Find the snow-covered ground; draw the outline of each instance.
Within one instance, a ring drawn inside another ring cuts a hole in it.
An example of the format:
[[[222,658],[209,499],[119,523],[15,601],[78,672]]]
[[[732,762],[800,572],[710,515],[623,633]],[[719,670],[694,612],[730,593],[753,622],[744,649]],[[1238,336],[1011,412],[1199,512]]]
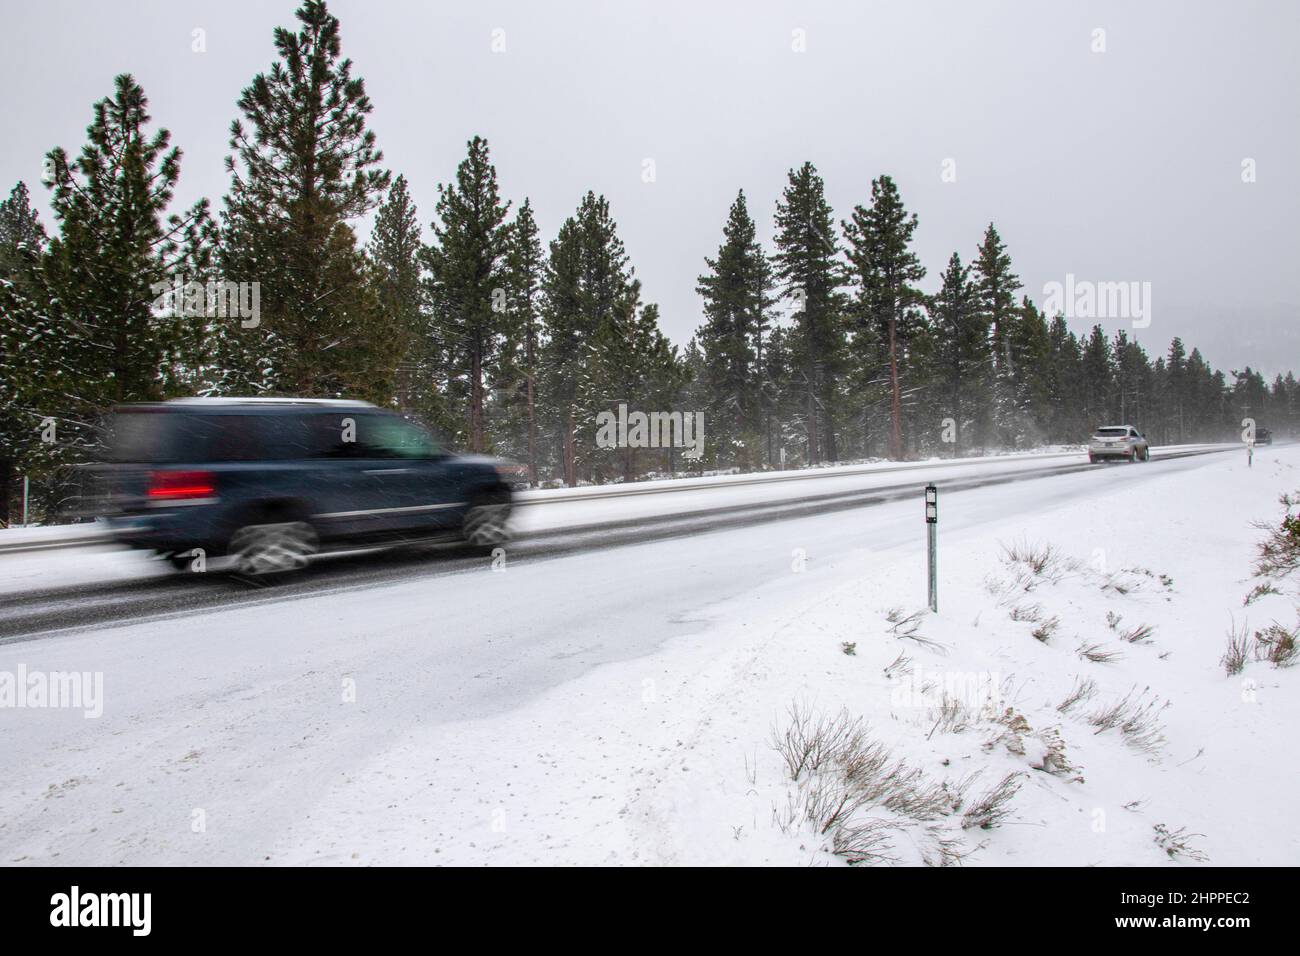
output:
[[[1102,469],[945,495],[941,501],[940,612],[906,620],[924,606],[924,532],[917,500],[453,574],[173,619],[0,646],[0,672],[72,670],[103,673],[103,717],[67,710],[0,710],[0,859],[7,863],[841,863],[830,851],[837,836],[902,864],[963,857],[964,864],[1186,864],[1198,850],[1216,864],[1292,864],[1300,859],[1300,826],[1289,808],[1298,675],[1254,661],[1233,678],[1219,665],[1231,623],[1295,625],[1290,601],[1275,596],[1244,609],[1256,520],[1277,517],[1276,494],[1300,488],[1300,447],[1259,448],[1252,470],[1237,454]],[[831,758],[793,782],[772,738],[789,727],[791,707],[816,719],[861,720],[857,782],[885,779],[862,805],[822,832],[805,815],[810,802],[872,789],[846,787]],[[1007,777],[1012,796],[998,825],[980,828],[979,799]],[[1100,713],[1126,697],[1156,718],[1100,730]],[[1006,557],[1003,544],[1031,551],[1051,544],[1060,559],[1039,573]],[[1188,853],[1171,858],[1157,842],[1158,828],[1187,834]],[[1093,688],[1088,698],[1063,712],[1059,705],[1076,687]]]

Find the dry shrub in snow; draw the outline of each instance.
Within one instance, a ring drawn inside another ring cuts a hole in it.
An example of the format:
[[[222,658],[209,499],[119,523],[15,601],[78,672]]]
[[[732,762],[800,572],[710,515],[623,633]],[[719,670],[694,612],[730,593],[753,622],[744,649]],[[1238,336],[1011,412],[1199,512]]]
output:
[[[1276,622],[1264,630],[1255,632],[1255,653],[1256,659],[1266,660],[1276,667],[1286,667],[1295,663],[1297,652],[1297,641],[1298,631],[1291,631]]]
[[[1057,728],[1035,731],[1024,715],[1009,706],[993,720],[1002,729],[984,743],[984,751],[990,752],[1000,745],[1006,748],[1008,752],[1018,757],[1026,758],[1030,767],[1056,776],[1069,777],[1078,782],[1083,782],[1079,767],[1072,764],[1066,756],[1065,741]]]
[[[900,652],[893,662],[884,669],[883,673],[886,678],[891,679],[895,676],[911,673],[911,659],[907,657],[904,653]]]
[[[1060,622],[1058,617],[1052,616],[1041,621],[1031,632],[1033,637],[1042,643],[1046,643],[1053,634],[1058,630]]]
[[[1254,526],[1266,532],[1266,536],[1257,546],[1254,574],[1266,582],[1282,580],[1300,570],[1300,515],[1294,511],[1300,504],[1300,495],[1283,494],[1278,498],[1286,511],[1278,524],[1274,525],[1264,522],[1257,522]]]
[[[1271,583],[1264,583],[1258,585],[1251,590],[1243,601],[1243,606],[1248,606],[1265,596],[1281,594],[1280,590]]]
[[[1265,661],[1276,667],[1287,667],[1295,664],[1299,653],[1300,628],[1291,630],[1276,622],[1250,637],[1247,625],[1235,626],[1229,631],[1227,648],[1220,661],[1227,675],[1231,676],[1241,673],[1247,660]]]
[[[945,646],[918,633],[924,612],[922,609],[906,615],[898,608],[891,608],[886,614],[886,620],[891,625],[890,631],[895,638],[911,640],[924,647],[946,655],[948,650]]]
[[[1090,699],[1094,696],[1097,690],[1096,682],[1092,679],[1083,679],[1076,676],[1071,691],[1056,708],[1061,713],[1067,713],[1077,705]]]
[[[930,715],[936,719],[926,739],[931,738],[936,731],[941,731],[945,733],[960,733],[969,727],[972,722],[972,715],[963,700],[943,691],[939,707],[931,710]]]
[[[1113,729],[1118,729],[1127,745],[1143,753],[1154,756],[1162,749],[1166,741],[1159,714],[1171,704],[1161,700],[1150,692],[1150,688],[1146,688],[1135,696],[1133,688],[1121,699],[1107,706],[1102,706],[1088,715],[1087,721],[1096,728],[1094,735]]]
[[[1154,627],[1150,625],[1142,624],[1130,630],[1120,632],[1120,638],[1126,642],[1136,644],[1149,642],[1154,632]]]
[[[911,841],[921,849],[922,861],[939,866],[961,859],[964,848],[957,832],[944,833],[942,823],[961,809],[969,780],[954,782],[930,778],[923,769],[893,756],[886,747],[869,736],[864,723],[844,710],[832,717],[817,716],[807,705],[795,704],[789,710],[787,727],[773,730],[773,745],[783,759],[791,782],[797,785],[784,815],[773,809],[775,823],[787,833],[806,820],[828,841],[831,852],[854,864],[896,862],[891,832],[917,829],[917,824],[927,824]],[[1014,795],[1014,789],[989,805],[993,824],[1005,816],[1007,804]]]
[[[1163,824],[1156,824],[1153,828],[1155,832],[1154,841],[1171,859],[1185,858],[1197,862],[1207,862],[1209,858],[1204,852],[1191,846],[1189,842],[1192,837],[1203,837],[1203,834],[1187,832],[1184,827],[1172,832]]]
[[[1025,756],[1026,752],[1024,738],[1032,733],[1032,728],[1027,719],[1012,707],[1008,707],[993,720],[1004,729],[985,742],[984,749],[989,752],[999,744],[1004,745],[1010,752],[1018,756]]]
[[[796,702],[788,710],[789,721],[784,731],[778,735],[774,730],[773,745],[785,762],[791,780],[798,780],[807,770],[817,771],[836,754],[855,749],[865,735],[865,727],[861,719],[851,717],[847,710],[842,710],[833,718],[815,716],[809,705]]]
[[[860,821],[841,823],[831,836],[832,853],[841,857],[850,865],[865,863],[896,862],[897,858],[890,853],[892,846],[888,832],[899,829],[892,821],[875,818],[868,818]]]
[[[1022,774],[1017,771],[1007,774],[998,784],[973,802],[963,815],[962,826],[967,829],[977,827],[984,829],[992,829],[1010,814],[1010,802],[1019,791],[1022,785]]]
[[[1252,651],[1252,641],[1247,627],[1244,623],[1240,628],[1235,628],[1229,631],[1228,647],[1221,659],[1221,663],[1227,675],[1232,676],[1241,672]]]
[[[1009,615],[1010,619],[1014,621],[1036,622],[1039,621],[1042,615],[1042,606],[1038,604],[1018,604],[1012,606]]]
[[[1103,643],[1082,644],[1077,651],[1080,657],[1095,663],[1110,663],[1122,659],[1120,652],[1116,650],[1107,649]]]
[[[1044,744],[1044,751],[1038,763],[1030,763],[1033,768],[1056,776],[1067,777],[1076,782],[1083,783],[1084,779],[1081,773],[1082,768],[1072,763],[1066,755],[1066,744],[1058,728],[1053,727],[1039,733],[1037,738]]]
[[[1002,543],[1003,561],[1009,565],[1021,565],[1034,575],[1042,577],[1054,582],[1060,580],[1066,571],[1074,570],[1077,566],[1076,562],[1064,557],[1050,544],[1031,544],[1023,540],[1010,544]]]
[[[1142,589],[1148,582],[1145,578],[1150,577],[1150,572],[1145,572],[1145,576],[1140,570],[1128,569],[1122,569],[1116,572],[1101,574],[1101,591],[1109,590],[1121,595],[1126,595],[1134,591]]]

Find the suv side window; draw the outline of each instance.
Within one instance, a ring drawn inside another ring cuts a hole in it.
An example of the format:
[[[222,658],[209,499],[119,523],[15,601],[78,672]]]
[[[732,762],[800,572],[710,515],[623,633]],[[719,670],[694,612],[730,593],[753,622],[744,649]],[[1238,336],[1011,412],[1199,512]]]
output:
[[[356,425],[356,455],[360,457],[392,459],[429,459],[439,456],[440,450],[436,442],[424,429],[395,415],[371,414],[355,415]]]
[[[355,457],[358,450],[355,439],[346,441],[348,428],[345,422],[350,421],[355,425],[356,416],[350,413],[314,414],[309,417],[307,430],[308,440],[308,458],[334,458]]]
[[[213,437],[210,455],[211,460],[230,462],[299,460],[318,456],[320,440],[313,422],[306,416],[298,412],[268,414],[228,414],[201,416],[210,420],[218,428]]]

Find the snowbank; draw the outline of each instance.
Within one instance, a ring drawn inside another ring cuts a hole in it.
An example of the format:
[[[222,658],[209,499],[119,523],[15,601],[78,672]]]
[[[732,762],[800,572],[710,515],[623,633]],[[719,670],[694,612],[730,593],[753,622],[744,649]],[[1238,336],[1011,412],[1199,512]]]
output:
[[[1217,456],[1202,467],[1125,484],[1043,510],[995,488],[1007,507],[1003,520],[941,535],[940,613],[922,611],[924,555],[917,545],[859,552],[814,576],[800,570],[818,556],[792,553],[790,573],[781,582],[709,608],[710,626],[635,660],[602,666],[498,717],[431,726],[357,768],[276,844],[273,860],[292,863],[806,864],[843,862],[831,853],[835,828],[822,833],[804,818],[810,785],[793,783],[771,736],[789,727],[791,704],[812,715],[861,717],[891,762],[904,761],[920,788],[953,795],[955,807],[920,820],[872,802],[857,811],[856,822],[879,820],[880,858],[906,863],[1111,865],[1194,864],[1201,854],[1216,864],[1293,864],[1300,856],[1300,823],[1290,809],[1298,674],[1252,662],[1241,676],[1227,677],[1219,663],[1231,620],[1295,622],[1283,600],[1243,610],[1256,519],[1276,516],[1275,494],[1300,486],[1300,449],[1277,448],[1254,463]],[[967,811],[1007,779],[1014,791],[1001,821]],[[1037,559],[1048,544],[1057,555],[1038,571],[1006,555],[1003,544]],[[1107,710],[1118,704],[1121,723],[1107,728]]]

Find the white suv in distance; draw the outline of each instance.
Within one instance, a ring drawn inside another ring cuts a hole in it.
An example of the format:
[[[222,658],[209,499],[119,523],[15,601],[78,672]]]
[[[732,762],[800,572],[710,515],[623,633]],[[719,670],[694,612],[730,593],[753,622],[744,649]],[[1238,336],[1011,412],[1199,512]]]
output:
[[[1090,440],[1088,448],[1090,463],[1111,458],[1121,458],[1132,462],[1149,460],[1150,453],[1147,439],[1135,427],[1125,425],[1099,427]]]

